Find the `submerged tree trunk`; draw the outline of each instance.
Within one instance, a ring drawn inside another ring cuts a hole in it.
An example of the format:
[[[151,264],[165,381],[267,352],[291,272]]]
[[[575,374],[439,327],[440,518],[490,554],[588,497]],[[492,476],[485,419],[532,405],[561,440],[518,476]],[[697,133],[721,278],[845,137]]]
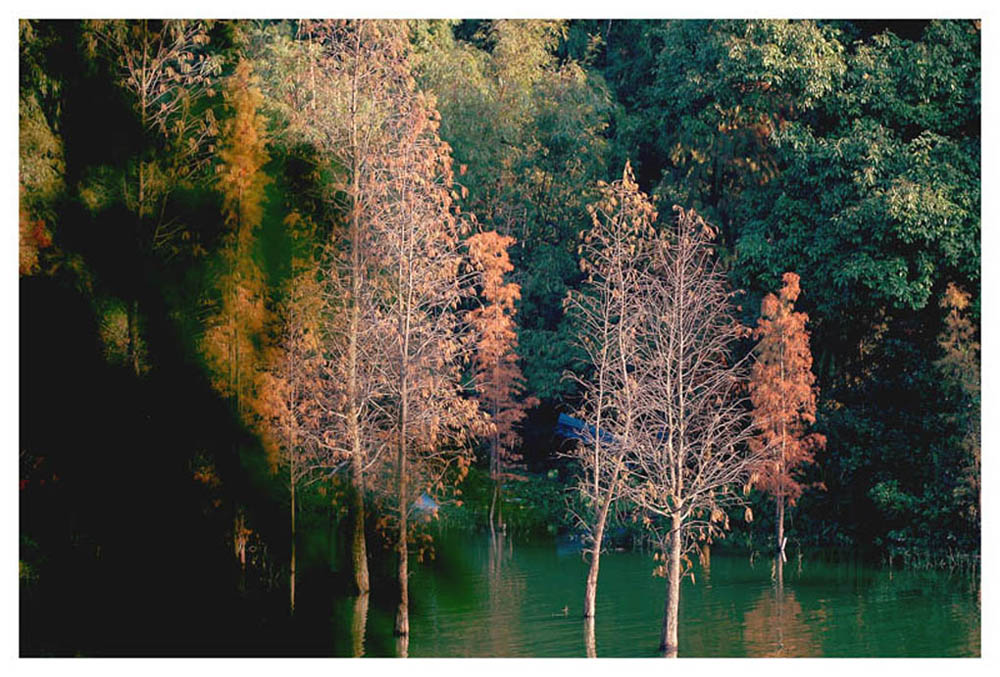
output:
[[[611,506],[618,492],[620,474],[623,463],[623,457],[619,456],[614,468],[609,489],[600,511],[594,533],[594,540],[591,563],[586,586],[584,606],[584,618],[593,618],[596,614],[596,596],[600,562],[600,557],[607,520]]]
[[[670,535],[667,572],[667,590],[660,647],[661,654],[666,657],[677,657],[678,643],[679,608],[680,586],[680,564],[682,540],[681,535],[681,517],[675,514],[672,519],[672,529]]]
[[[589,658],[597,658],[595,624],[595,620],[593,616],[584,618],[584,636],[586,652],[586,656]]]
[[[359,342],[361,327],[361,309],[362,277],[365,266],[362,254],[363,240],[359,199],[361,194],[358,124],[358,89],[359,63],[356,58],[353,63],[350,108],[351,189],[350,258],[351,291],[350,295],[348,341],[348,381],[347,385],[348,431],[351,447],[351,476],[354,519],[352,539],[352,560],[357,591],[361,596],[369,593],[370,585],[366,550],[362,435],[360,415],[359,372]],[[355,56],[361,53],[361,32],[360,27],[356,35]]]
[[[609,511],[611,500],[610,493],[605,500],[598,518],[593,539],[592,554],[585,593],[583,618],[593,618],[596,614],[596,596],[602,546],[607,516]]]
[[[701,542],[699,549],[699,558],[701,565],[706,572],[709,570],[711,558],[710,550],[710,546],[708,542]]]
[[[495,512],[497,501],[498,487],[494,482],[494,490],[492,495],[489,513],[489,523],[491,535],[495,535]]]
[[[494,486],[489,513],[489,519],[491,534],[495,532],[495,527],[502,524],[502,518],[496,518],[498,504],[501,496],[501,489],[499,472],[500,468],[499,447],[498,435],[495,433],[491,436],[490,443],[490,476]],[[492,408],[492,415],[495,421],[497,413],[497,409],[494,405]]]

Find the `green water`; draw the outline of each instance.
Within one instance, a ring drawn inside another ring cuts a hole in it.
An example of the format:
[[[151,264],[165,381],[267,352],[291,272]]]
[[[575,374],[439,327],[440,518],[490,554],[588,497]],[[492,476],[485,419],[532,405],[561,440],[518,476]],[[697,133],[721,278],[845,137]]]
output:
[[[693,575],[682,582],[679,655],[683,657],[843,656],[854,657],[926,656],[980,656],[980,595],[978,575],[925,571],[893,571],[846,556],[792,555],[782,567],[780,588],[773,559],[713,554],[708,568],[695,564]],[[486,536],[451,537],[438,545],[436,560],[414,566],[411,582],[411,635],[407,653],[412,657],[569,657],[586,655],[582,603],[586,566],[579,553],[551,542],[521,543],[505,537],[495,544]],[[609,552],[602,557],[595,631],[597,655],[601,657],[656,656],[665,592],[665,580],[652,576],[652,556],[636,552]],[[335,655],[395,655],[403,649],[391,637],[393,601],[373,599],[366,614],[355,613],[348,599],[338,605],[333,624]]]

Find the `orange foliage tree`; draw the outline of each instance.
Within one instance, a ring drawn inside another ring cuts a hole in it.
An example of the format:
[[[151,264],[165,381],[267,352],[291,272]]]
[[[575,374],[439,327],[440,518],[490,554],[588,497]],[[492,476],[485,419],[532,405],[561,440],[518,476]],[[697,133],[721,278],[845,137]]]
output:
[[[515,242],[515,238],[490,231],[475,234],[466,241],[473,267],[478,273],[481,295],[486,303],[468,313],[468,320],[477,339],[474,361],[479,403],[489,416],[493,426],[489,435],[490,476],[495,485],[490,510],[490,524],[493,529],[495,507],[501,494],[503,481],[522,457],[514,451],[522,440],[516,428],[526,415],[526,410],[537,405],[537,397],[521,398],[524,388],[524,379],[518,363],[516,325],[514,319],[515,305],[520,296],[519,284],[505,281],[504,275],[514,270],[507,251]]]
[[[463,475],[468,463],[468,441],[479,434],[482,420],[478,403],[464,396],[461,365],[472,345],[469,332],[457,310],[462,299],[472,293],[471,276],[463,275],[459,237],[467,226],[455,211],[450,149],[438,136],[440,119],[432,100],[416,89],[406,60],[406,32],[400,24],[379,23],[377,38],[383,50],[399,53],[398,68],[390,85],[396,93],[393,101],[394,121],[377,159],[380,180],[372,184],[370,197],[379,207],[371,222],[379,265],[378,345],[371,355],[379,372],[385,433],[394,457],[386,500],[397,522],[400,599],[395,626],[397,636],[408,637],[408,561],[409,517],[421,492],[439,495],[445,488],[445,474],[454,467]]]
[[[291,553],[289,582],[290,608],[294,613],[296,573],[296,492],[298,487],[322,462],[318,441],[322,431],[324,410],[321,403],[325,365],[321,335],[322,296],[317,270],[314,264],[295,271],[286,286],[285,295],[274,316],[268,343],[264,351],[263,369],[259,374],[260,389],[255,404],[261,436],[272,466],[284,472],[290,496]]]
[[[216,389],[225,396],[231,398],[239,416],[249,425],[255,416],[247,405],[254,397],[257,366],[260,360],[258,343],[266,322],[265,291],[263,276],[253,257],[257,230],[263,215],[264,190],[268,180],[262,169],[268,160],[263,116],[258,113],[261,97],[248,62],[242,60],[224,90],[231,117],[224,126],[218,156],[218,189],[222,195],[226,231],[223,255],[223,269],[219,282],[220,295],[208,320],[202,345]]]
[[[958,413],[949,417],[956,421],[962,428],[961,446],[965,457],[962,470],[963,482],[955,491],[957,496],[966,500],[968,505],[968,513],[978,528],[981,520],[980,502],[981,486],[981,380],[980,358],[981,347],[976,335],[976,326],[970,315],[971,295],[953,283],[949,283],[940,301],[940,307],[948,310],[944,323],[944,328],[938,337],[938,343],[944,355],[934,364],[957,392],[959,406]]]
[[[750,446],[764,457],[756,470],[756,484],[776,499],[777,548],[780,553],[784,550],[784,518],[785,504],[794,505],[804,488],[794,474],[803,466],[814,462],[813,452],[825,445],[825,437],[817,433],[807,433],[808,427],[815,423],[817,391],[815,387],[808,333],[805,327],[809,317],[804,313],[794,311],[794,304],[800,293],[799,275],[790,272],[783,274],[783,286],[778,295],[768,294],[761,303],[761,315],[753,336],[758,339],[756,360],[752,372],[750,386],[754,425],[758,432]]]

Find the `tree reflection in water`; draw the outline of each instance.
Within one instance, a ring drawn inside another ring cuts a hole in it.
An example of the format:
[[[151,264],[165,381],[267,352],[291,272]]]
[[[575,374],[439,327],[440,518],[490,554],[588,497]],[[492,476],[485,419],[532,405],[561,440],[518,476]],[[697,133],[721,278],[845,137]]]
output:
[[[487,566],[487,590],[490,622],[487,631],[491,648],[490,655],[503,656],[515,640],[517,632],[515,621],[521,617],[520,612],[521,595],[523,590],[523,579],[512,569],[513,559],[513,541],[504,530],[492,532],[489,539],[489,548]]]
[[[821,650],[818,638],[814,636],[814,629],[805,620],[802,607],[791,588],[785,587],[784,574],[785,560],[779,554],[772,562],[772,587],[764,592],[756,603],[744,616],[744,639],[747,655],[754,657],[771,657],[812,656],[820,655]]]
[[[365,639],[370,595],[367,593],[357,596],[354,601],[351,627],[352,653],[353,657],[360,657],[364,655],[365,651]]]

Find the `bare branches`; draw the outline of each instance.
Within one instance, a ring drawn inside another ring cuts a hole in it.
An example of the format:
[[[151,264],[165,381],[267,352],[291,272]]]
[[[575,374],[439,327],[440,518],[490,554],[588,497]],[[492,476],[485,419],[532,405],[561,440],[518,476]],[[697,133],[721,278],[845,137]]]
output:
[[[712,230],[694,212],[677,209],[676,226],[658,237],[652,255],[649,308],[642,346],[641,372],[636,374],[639,415],[635,461],[627,487],[628,498],[647,514],[698,521],[709,527],[707,537],[727,521],[724,508],[741,500],[733,486],[746,481],[753,465],[746,445],[752,436],[745,398],[746,358],[737,361],[732,352],[735,342],[747,333],[734,317],[730,292],[711,246]],[[657,522],[649,521],[650,528],[657,529]]]
[[[636,398],[640,384],[636,377],[641,370],[644,324],[651,287],[650,264],[652,224],[657,216],[648,198],[638,190],[630,166],[626,164],[622,179],[602,188],[601,200],[589,207],[593,228],[583,234],[581,269],[588,274],[585,290],[567,298],[567,310],[576,323],[579,343],[593,371],[591,376],[572,376],[581,386],[583,401],[578,414],[586,423],[575,451],[582,470],[577,489],[589,511],[581,519],[592,548],[592,558],[583,614],[588,618],[594,615],[599,558],[607,518],[620,493],[627,466],[634,454],[640,401]]]

